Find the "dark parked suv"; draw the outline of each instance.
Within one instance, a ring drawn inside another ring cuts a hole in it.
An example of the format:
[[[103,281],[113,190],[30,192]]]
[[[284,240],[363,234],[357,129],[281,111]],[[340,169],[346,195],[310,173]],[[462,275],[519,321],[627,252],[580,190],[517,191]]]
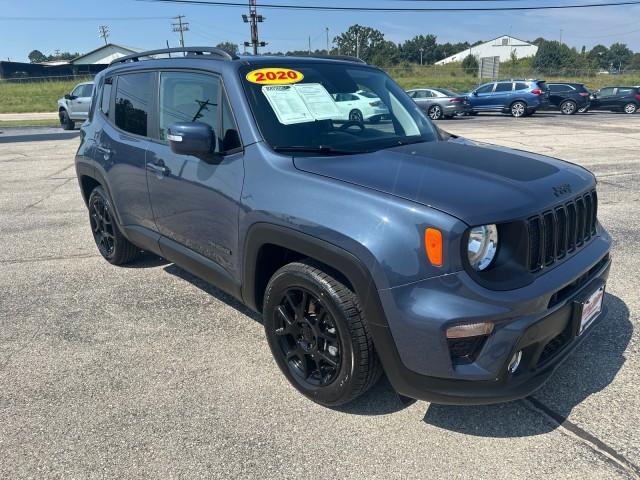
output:
[[[591,101],[591,105],[592,109],[622,112],[629,114],[635,114],[640,108],[640,87],[616,86],[618,87],[605,87],[595,92]]]
[[[550,93],[550,108],[554,108],[559,109],[564,115],[572,115],[578,112],[584,112],[590,107],[590,98],[591,94],[584,84],[574,83],[547,83]]]
[[[384,372],[400,395],[443,403],[491,403],[523,397],[536,390],[600,320],[605,284],[610,269],[610,237],[597,220],[596,180],[588,170],[556,159],[468,141],[439,131],[398,85],[381,70],[346,58],[259,56],[239,58],[214,48],[187,48],[149,52],[119,59],[96,77],[92,110],[83,126],[75,166],[97,248],[107,261],[117,265],[134,261],[142,250],[155,253],[208,281],[263,315],[266,336],[278,367],[298,390],[321,405],[334,406],[350,401],[370,388]],[[346,118],[335,104],[336,94],[371,91],[390,113],[375,124]]]
[[[533,114],[538,109],[546,108],[549,104],[549,91],[545,82],[541,80],[502,80],[504,81],[491,82],[480,86],[469,94],[469,99],[472,108],[475,113],[486,111],[496,111],[510,114],[514,117],[521,117]]]

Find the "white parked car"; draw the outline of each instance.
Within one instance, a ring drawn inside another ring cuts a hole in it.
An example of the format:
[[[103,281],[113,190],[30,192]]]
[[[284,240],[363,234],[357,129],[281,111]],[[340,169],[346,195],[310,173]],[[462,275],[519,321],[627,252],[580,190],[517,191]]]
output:
[[[58,110],[61,127],[65,130],[72,130],[75,126],[75,122],[83,122],[88,118],[88,114],[90,109],[94,82],[84,82],[79,84],[73,89],[71,93],[67,94],[62,98],[58,100]]]
[[[372,123],[377,123],[384,117],[389,115],[389,111],[383,102],[373,93],[362,90],[352,93],[337,93],[332,95],[342,115],[341,120],[347,120],[356,122],[360,122],[368,121]]]

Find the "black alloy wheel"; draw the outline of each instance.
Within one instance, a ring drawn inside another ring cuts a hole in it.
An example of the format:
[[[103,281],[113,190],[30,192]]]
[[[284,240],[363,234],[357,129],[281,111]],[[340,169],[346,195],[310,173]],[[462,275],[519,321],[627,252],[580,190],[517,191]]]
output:
[[[310,259],[286,264],[273,274],[266,288],[262,309],[265,332],[274,359],[288,381],[300,392],[315,402],[329,407],[346,404],[365,392],[381,377],[382,369],[357,295],[344,281],[340,274]]]
[[[357,109],[353,109],[349,114],[349,118],[348,116],[349,121],[355,122],[362,123],[364,119],[363,115],[361,111]]]
[[[304,288],[296,287],[287,290],[275,310],[276,316],[276,326],[275,334],[280,337],[279,346],[290,370],[297,378],[301,382],[311,388],[324,386],[330,384],[337,378],[341,363],[341,341],[335,321],[327,308],[319,298]]]
[[[111,257],[115,250],[115,237],[113,221],[105,200],[101,195],[96,195],[91,198],[92,201],[89,206],[90,212],[90,223],[95,242],[102,256],[106,258]]]
[[[95,242],[101,255],[110,263],[116,265],[121,265],[129,262],[135,259],[141,253],[140,249],[127,240],[121,232],[117,224],[112,205],[105,191],[102,186],[96,186],[91,192],[89,196],[88,205],[90,225]]]

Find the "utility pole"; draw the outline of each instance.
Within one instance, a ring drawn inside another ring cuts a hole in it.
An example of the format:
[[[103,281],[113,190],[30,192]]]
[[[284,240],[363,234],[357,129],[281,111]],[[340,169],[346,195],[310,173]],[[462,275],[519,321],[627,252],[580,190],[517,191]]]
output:
[[[179,15],[173,18],[179,21],[176,23],[172,23],[172,30],[175,32],[179,32],[180,36],[180,44],[184,49],[184,32],[189,30],[189,23],[182,20],[186,16],[182,15]]]
[[[421,48],[419,49],[420,53],[420,64],[422,67],[423,63],[423,56],[424,48]]]
[[[311,56],[311,38],[312,37],[308,36],[308,55]]]
[[[562,44],[562,41],[563,31],[561,28],[560,31],[559,43]]]
[[[263,41],[259,41],[258,30],[258,25],[256,24],[263,22],[266,18],[263,16],[257,14],[256,0],[249,0],[249,8],[250,8],[248,16],[244,14],[242,16],[243,21],[250,24],[251,40],[250,42],[244,42],[245,47],[253,46],[253,55],[258,55],[258,47],[264,47],[267,43]]]
[[[99,28],[99,37],[103,38],[105,45],[107,45],[107,38],[110,34],[108,25],[100,25]]]
[[[331,54],[330,53],[329,46],[329,28],[327,27],[325,28],[326,36],[326,47],[327,55]]]
[[[356,58],[360,58],[359,53],[360,53],[359,36],[359,29],[356,33]]]

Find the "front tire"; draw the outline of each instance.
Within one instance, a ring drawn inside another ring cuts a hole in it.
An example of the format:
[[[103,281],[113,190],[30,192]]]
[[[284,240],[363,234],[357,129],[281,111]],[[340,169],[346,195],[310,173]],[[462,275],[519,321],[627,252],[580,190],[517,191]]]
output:
[[[629,103],[625,105],[623,109],[624,113],[629,114],[635,114],[638,108],[636,104],[632,103]]]
[[[568,100],[563,102],[560,106],[560,109],[563,115],[573,115],[578,111],[576,102],[575,102],[571,100]]]
[[[75,128],[75,124],[70,118],[67,111],[63,109],[64,110],[60,110],[59,114],[59,118],[61,126],[63,130],[72,130]]]
[[[520,101],[516,101],[511,105],[510,110],[511,115],[515,118],[519,118],[525,116],[527,113],[527,106],[524,102]]]
[[[270,280],[266,288],[263,312],[265,333],[273,355],[279,367],[291,384],[303,394],[315,402],[330,407],[348,403],[365,392],[376,383],[382,372],[357,296],[339,279],[311,261],[290,263],[277,271]]]
[[[135,259],[140,253],[140,249],[133,245],[123,236],[116,223],[113,207],[105,191],[101,186],[98,186],[91,192],[88,203],[90,222],[92,233],[100,254],[110,263],[116,265],[120,265],[128,263]]]

